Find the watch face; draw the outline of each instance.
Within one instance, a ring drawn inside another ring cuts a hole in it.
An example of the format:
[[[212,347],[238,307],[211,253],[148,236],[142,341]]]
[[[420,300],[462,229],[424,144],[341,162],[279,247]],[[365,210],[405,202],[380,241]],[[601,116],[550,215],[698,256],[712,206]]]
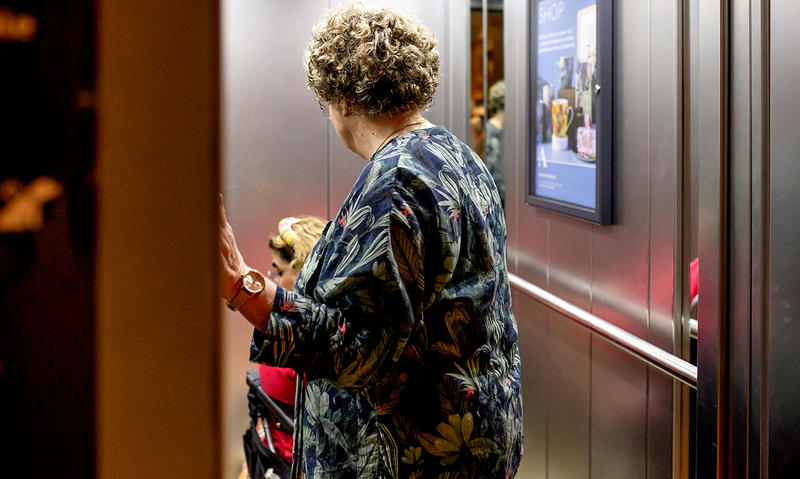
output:
[[[258,293],[264,289],[265,283],[264,277],[258,271],[251,270],[244,275],[242,279],[242,284],[245,290],[252,294]]]

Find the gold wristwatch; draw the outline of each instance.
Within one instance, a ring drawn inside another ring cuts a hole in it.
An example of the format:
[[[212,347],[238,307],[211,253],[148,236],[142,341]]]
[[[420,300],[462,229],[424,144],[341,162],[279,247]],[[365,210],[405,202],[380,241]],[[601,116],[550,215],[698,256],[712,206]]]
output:
[[[264,290],[266,282],[265,278],[262,273],[254,269],[250,269],[242,274],[238,283],[239,289],[232,299],[226,301],[227,307],[233,311],[237,311],[251,298]]]

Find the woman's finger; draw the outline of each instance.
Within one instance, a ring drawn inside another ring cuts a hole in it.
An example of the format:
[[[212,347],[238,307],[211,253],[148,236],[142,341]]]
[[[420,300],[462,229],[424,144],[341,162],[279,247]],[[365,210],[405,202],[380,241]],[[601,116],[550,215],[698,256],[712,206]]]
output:
[[[241,273],[245,268],[243,258],[238,248],[233,230],[227,218],[224,202],[221,193],[218,198],[219,210],[219,248],[221,265],[220,266],[220,285],[221,293],[226,299],[235,294],[235,287]]]
[[[220,193],[218,196],[218,201],[219,221],[221,226],[227,225],[227,218],[226,211],[224,206],[224,202],[223,195]]]

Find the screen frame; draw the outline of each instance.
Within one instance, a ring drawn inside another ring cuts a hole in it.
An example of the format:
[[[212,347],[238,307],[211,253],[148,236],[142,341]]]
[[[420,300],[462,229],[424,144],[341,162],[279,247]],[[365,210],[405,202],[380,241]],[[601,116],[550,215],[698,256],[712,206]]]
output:
[[[529,59],[527,85],[528,96],[527,121],[528,129],[526,150],[526,204],[532,206],[600,225],[612,225],[613,159],[613,35],[614,0],[596,0],[597,14],[597,52],[598,84],[600,90],[595,99],[595,104],[597,123],[596,144],[595,207],[591,208],[535,194],[536,154],[536,109],[539,97],[537,82],[538,40],[538,7],[540,0],[530,0],[528,16],[528,53]]]

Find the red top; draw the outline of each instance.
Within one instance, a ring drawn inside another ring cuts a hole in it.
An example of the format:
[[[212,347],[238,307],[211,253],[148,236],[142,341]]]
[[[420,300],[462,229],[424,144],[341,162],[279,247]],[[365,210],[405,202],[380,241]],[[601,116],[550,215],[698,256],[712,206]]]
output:
[[[297,376],[295,371],[289,368],[281,368],[262,365],[259,365],[259,374],[261,386],[267,395],[276,400],[289,405],[293,406],[295,401],[296,378]],[[292,455],[292,434],[273,428],[272,431],[273,443],[280,457],[291,463]],[[270,425],[274,426],[273,421],[270,421]]]
[[[690,301],[694,299],[698,295],[699,289],[699,258],[695,258],[690,264],[690,272],[689,276],[690,282]]]
[[[259,365],[259,374],[261,386],[268,396],[289,405],[294,406],[296,383],[296,372],[289,368],[283,368]]]

